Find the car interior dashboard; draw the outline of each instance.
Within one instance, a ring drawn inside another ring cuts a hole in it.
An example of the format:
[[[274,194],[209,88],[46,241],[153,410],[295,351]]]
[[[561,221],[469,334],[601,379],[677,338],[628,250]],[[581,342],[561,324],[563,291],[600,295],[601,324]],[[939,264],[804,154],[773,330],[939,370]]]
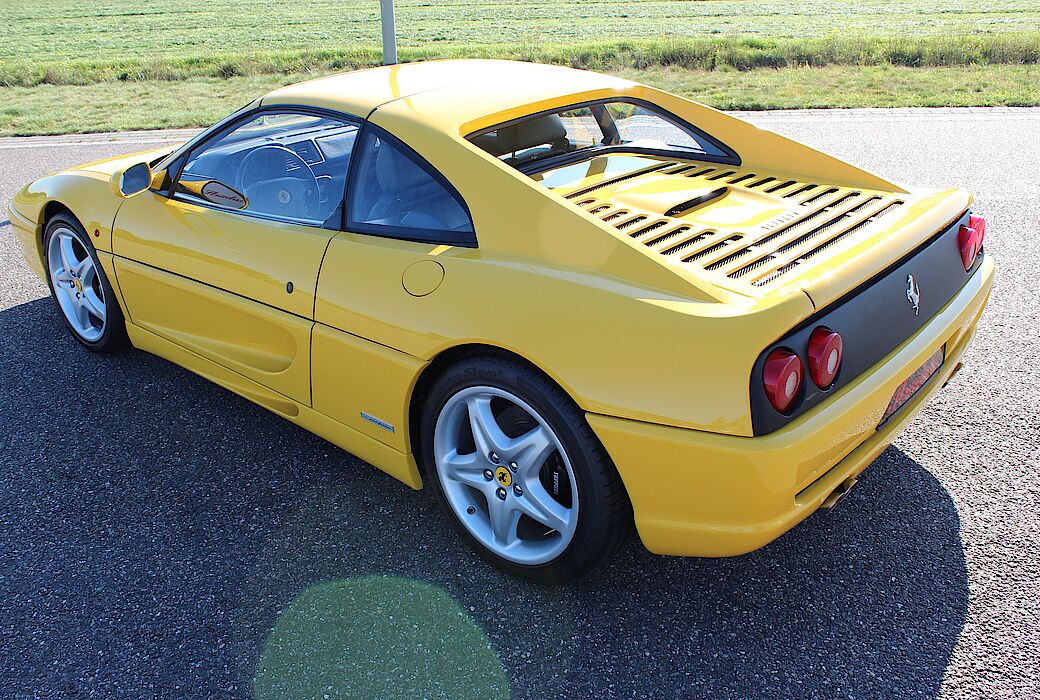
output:
[[[333,213],[343,196],[351,153],[358,131],[358,125],[337,123],[333,127],[325,124],[313,129],[292,131],[274,130],[258,135],[254,133],[242,134],[240,138],[229,138],[205,150],[186,164],[179,179],[189,181],[216,180],[242,193],[247,199],[246,211],[276,216],[323,221]],[[179,190],[178,195],[193,197],[191,192]]]

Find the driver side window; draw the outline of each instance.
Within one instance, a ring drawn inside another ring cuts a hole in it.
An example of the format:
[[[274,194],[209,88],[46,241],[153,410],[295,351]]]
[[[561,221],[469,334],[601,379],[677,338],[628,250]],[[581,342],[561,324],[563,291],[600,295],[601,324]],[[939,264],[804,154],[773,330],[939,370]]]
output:
[[[349,163],[359,125],[348,120],[297,112],[265,113],[236,126],[192,152],[179,176],[173,195],[180,200],[267,217],[320,226],[336,214],[342,202]]]

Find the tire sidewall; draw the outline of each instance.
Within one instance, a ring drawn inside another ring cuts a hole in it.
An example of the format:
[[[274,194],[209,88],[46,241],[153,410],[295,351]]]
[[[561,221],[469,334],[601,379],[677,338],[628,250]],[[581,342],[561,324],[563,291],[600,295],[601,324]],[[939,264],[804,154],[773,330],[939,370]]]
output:
[[[423,409],[421,428],[421,455],[426,479],[453,527],[483,559],[515,576],[537,582],[552,583],[580,576],[589,568],[586,561],[601,542],[596,532],[607,524],[600,510],[604,498],[590,461],[590,450],[603,447],[588,444],[587,438],[582,439],[582,425],[575,425],[578,415],[583,423],[583,414],[575,410],[577,406],[560,405],[561,399],[570,400],[551,382],[516,364],[498,359],[467,360],[445,372],[431,387]],[[574,534],[566,549],[554,559],[538,565],[518,564],[495,555],[472,535],[449,504],[441,482],[434,454],[434,428],[441,411],[451,396],[464,389],[476,386],[488,386],[508,391],[529,404],[548,424],[563,445],[573,471],[579,504],[578,523]]]
[[[59,214],[48,220],[43,237],[43,258],[46,282],[56,309],[63,323],[78,343],[89,350],[100,353],[118,350],[126,344],[125,321],[113,288],[110,283],[94,247],[82,225],[72,217],[65,214]],[[91,258],[96,269],[105,298],[105,330],[97,341],[86,341],[69,322],[58,301],[51,277],[49,255],[51,239],[58,229],[66,229],[72,232]]]

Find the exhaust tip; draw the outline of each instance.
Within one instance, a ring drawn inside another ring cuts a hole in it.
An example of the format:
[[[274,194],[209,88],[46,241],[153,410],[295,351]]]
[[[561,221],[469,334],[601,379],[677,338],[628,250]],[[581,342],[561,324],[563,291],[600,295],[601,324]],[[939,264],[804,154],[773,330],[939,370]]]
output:
[[[830,511],[847,495],[858,481],[857,477],[849,477],[830,493],[820,506],[820,509]]]

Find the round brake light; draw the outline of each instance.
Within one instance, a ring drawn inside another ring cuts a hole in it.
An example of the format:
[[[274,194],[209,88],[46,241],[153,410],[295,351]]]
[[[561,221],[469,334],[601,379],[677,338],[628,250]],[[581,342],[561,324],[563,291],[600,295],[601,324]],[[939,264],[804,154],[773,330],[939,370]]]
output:
[[[975,215],[969,215],[969,222],[967,226],[962,225],[958,232],[958,244],[964,267],[966,271],[971,269],[982,247],[985,236],[986,222],[983,217]]]
[[[814,329],[810,335],[808,343],[808,367],[810,376],[815,384],[822,389],[828,388],[834,381],[837,375],[841,364],[843,348],[842,336],[828,328],[821,326]]]
[[[778,348],[771,351],[768,355],[763,366],[763,383],[766,395],[772,406],[779,412],[784,413],[790,409],[795,402],[801,388],[803,379],[803,363],[796,353],[784,348]]]

